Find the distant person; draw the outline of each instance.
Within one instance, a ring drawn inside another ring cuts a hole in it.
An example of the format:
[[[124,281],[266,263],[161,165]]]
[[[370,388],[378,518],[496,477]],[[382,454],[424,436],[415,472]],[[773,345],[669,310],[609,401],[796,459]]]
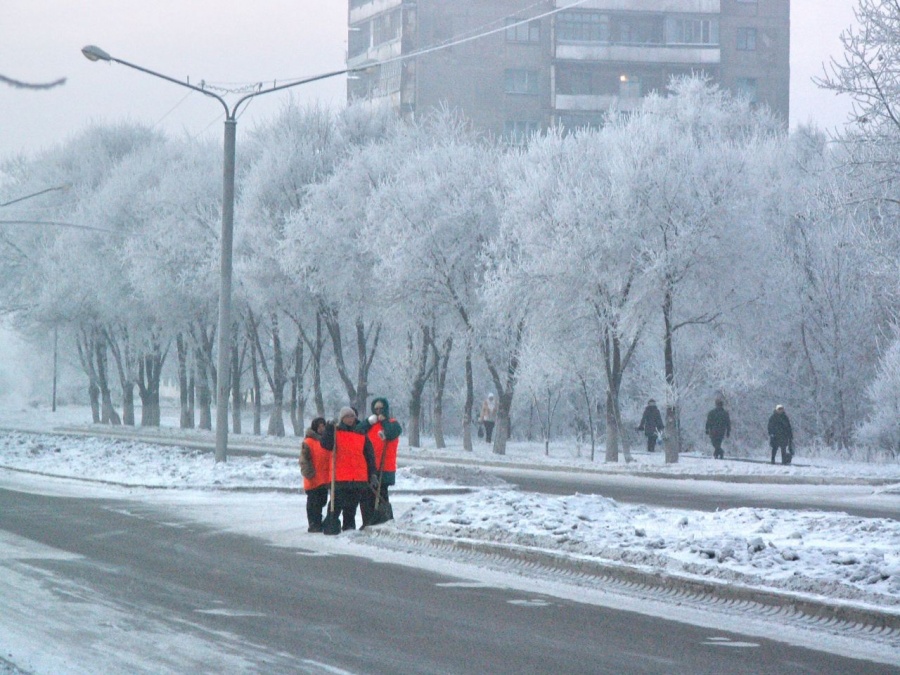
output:
[[[380,500],[389,504],[388,488],[395,484],[397,461],[397,451],[402,428],[398,421],[391,416],[388,399],[381,397],[373,399],[371,406],[372,413],[367,420],[367,428],[366,435],[374,449],[375,465],[377,471],[376,478],[380,480],[380,484],[376,482],[376,489],[380,489]],[[360,503],[363,526],[368,525],[375,508],[375,491],[367,490]]]
[[[343,531],[356,529],[355,518],[360,499],[375,479],[377,470],[372,445],[366,436],[363,425],[359,423],[354,408],[345,407],[340,410],[337,425],[327,423],[321,442],[322,448],[335,453],[335,478],[336,488],[334,510],[341,513]]]
[[[306,432],[301,446],[300,465],[305,491],[307,497],[306,508],[308,524],[308,533],[322,532],[323,516],[323,509],[327,506],[331,477],[331,453],[325,450],[321,445],[321,439],[326,427],[326,420],[320,417],[313,420]]]
[[[482,405],[480,417],[480,421],[484,428],[486,443],[492,443],[492,434],[496,423],[497,415],[497,404],[493,393],[489,393]]]
[[[793,436],[792,427],[783,405],[780,404],[775,407],[774,413],[769,418],[767,427],[768,431],[771,450],[771,463],[774,464],[777,453],[781,449],[781,464],[790,464],[792,459],[793,451]]]
[[[724,453],[722,447],[723,439],[730,436],[731,427],[729,414],[724,407],[724,400],[718,396],[715,400],[715,407],[708,412],[705,428],[705,432],[710,438],[714,450],[713,459],[724,459]]]
[[[647,452],[651,453],[655,451],[655,446],[661,432],[665,428],[662,419],[660,412],[654,399],[649,399],[648,403],[643,412],[638,431],[643,431],[646,437],[647,445]]]

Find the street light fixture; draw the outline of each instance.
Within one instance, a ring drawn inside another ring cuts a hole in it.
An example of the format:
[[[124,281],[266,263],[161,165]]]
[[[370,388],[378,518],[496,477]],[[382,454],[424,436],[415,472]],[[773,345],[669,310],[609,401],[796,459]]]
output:
[[[239,107],[253,97],[352,72],[356,69],[343,69],[255,91],[242,97],[231,108],[222,97],[208,90],[114,57],[97,46],[87,45],[80,51],[90,61],[114,62],[193,90],[215,99],[221,104],[225,112],[222,217],[220,257],[220,283],[217,346],[216,444],[215,462],[227,461],[228,415],[228,375],[231,330],[232,288],[232,262],[235,162],[235,147],[237,112]]]

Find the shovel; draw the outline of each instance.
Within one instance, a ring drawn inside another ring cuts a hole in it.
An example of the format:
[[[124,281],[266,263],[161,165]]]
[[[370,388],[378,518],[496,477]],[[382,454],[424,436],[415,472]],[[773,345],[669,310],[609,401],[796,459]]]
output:
[[[341,524],[339,519],[339,515],[335,510],[336,480],[336,455],[338,450],[337,443],[337,436],[335,433],[334,442],[334,447],[332,452],[330,496],[328,512],[323,522],[322,529],[324,535],[338,535],[341,531]]]
[[[382,499],[380,489],[382,484],[383,474],[383,469],[388,441],[385,439],[382,449],[382,454],[380,462],[377,486],[376,488],[370,487],[375,493],[375,499],[374,508],[370,525],[379,525],[393,519],[392,505],[387,501]]]

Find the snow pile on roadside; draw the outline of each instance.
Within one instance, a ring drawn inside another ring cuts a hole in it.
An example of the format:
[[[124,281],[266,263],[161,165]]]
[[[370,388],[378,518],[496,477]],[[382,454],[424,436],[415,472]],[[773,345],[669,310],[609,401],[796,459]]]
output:
[[[507,543],[569,553],[677,573],[684,573],[751,585],[900,606],[900,523],[887,519],[865,519],[838,513],[796,512],[757,508],[739,508],[712,513],[625,505],[599,496],[581,495],[557,497],[526,494],[507,490],[488,490],[447,500],[424,497],[399,517],[393,527],[411,532]]]
[[[215,463],[210,452],[158,445],[130,439],[50,435],[25,432],[0,432],[0,466],[55,476],[94,480],[130,486],[205,489],[302,489],[302,479],[297,458],[282,455],[244,456],[232,455],[225,463]],[[443,477],[439,468],[409,467],[398,470],[398,482],[403,489],[414,490],[440,489],[457,485],[479,487],[502,484],[502,480],[491,477],[474,468]]]

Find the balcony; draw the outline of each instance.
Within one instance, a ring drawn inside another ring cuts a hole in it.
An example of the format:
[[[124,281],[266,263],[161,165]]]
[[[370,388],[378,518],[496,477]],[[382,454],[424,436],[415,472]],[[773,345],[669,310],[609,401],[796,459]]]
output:
[[[721,59],[721,51],[719,47],[681,46],[618,45],[598,44],[569,44],[556,44],[556,59],[560,60],[635,63],[651,63],[707,66],[720,64]]]
[[[370,18],[376,15],[400,6],[403,4],[403,0],[372,0],[357,7],[351,7],[349,14],[349,24],[352,25]]]
[[[583,4],[578,5],[578,10],[599,10],[637,12],[715,14],[719,14],[721,10],[721,0],[589,0]],[[555,4],[557,8],[566,6],[571,4],[571,0],[556,0]]]
[[[555,94],[553,108],[559,112],[604,112],[609,110],[622,111],[629,111],[637,109],[644,102],[642,97],[624,97],[617,95],[565,95]]]

